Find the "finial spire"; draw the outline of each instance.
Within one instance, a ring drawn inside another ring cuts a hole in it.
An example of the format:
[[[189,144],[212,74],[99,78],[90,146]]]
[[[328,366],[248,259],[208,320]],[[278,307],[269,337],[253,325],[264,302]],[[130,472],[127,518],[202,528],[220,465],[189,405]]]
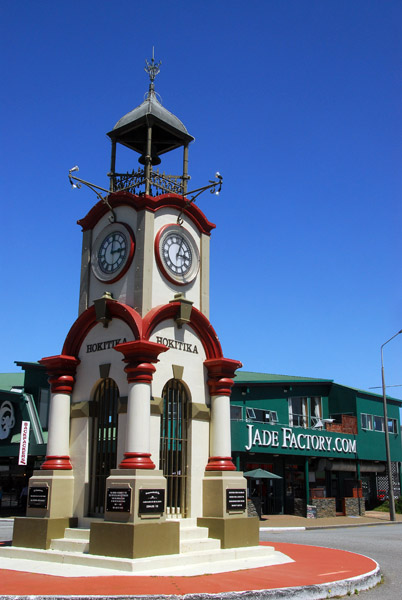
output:
[[[156,76],[160,71],[160,67],[162,63],[162,60],[155,64],[154,53],[154,46],[152,49],[152,58],[151,62],[148,62],[148,60],[145,60],[147,66],[143,69],[148,73],[150,80],[150,85],[149,90],[150,92],[154,91],[154,81],[156,77]]]

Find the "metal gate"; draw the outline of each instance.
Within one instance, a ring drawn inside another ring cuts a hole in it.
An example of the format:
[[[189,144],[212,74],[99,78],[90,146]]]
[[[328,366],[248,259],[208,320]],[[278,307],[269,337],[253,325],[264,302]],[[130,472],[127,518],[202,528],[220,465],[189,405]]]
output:
[[[91,461],[91,473],[89,483],[90,494],[89,509],[89,515],[94,516],[103,515],[104,511],[105,492],[106,478],[110,475],[110,470],[116,468],[117,454],[118,416],[118,408],[119,390],[114,380],[108,378],[101,381],[95,391],[94,400],[95,415],[93,419],[92,436]]]
[[[160,448],[160,466],[167,481],[167,514],[186,517],[187,453],[188,413],[188,399],[185,387],[179,380],[169,380],[163,390],[163,413],[161,419]]]

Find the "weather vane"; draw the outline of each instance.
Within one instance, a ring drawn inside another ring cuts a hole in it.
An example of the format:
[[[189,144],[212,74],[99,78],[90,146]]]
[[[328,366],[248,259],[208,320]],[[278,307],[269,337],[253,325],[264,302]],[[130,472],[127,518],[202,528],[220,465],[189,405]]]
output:
[[[151,62],[148,62],[148,60],[145,60],[146,64],[146,66],[144,69],[146,73],[148,73],[151,83],[152,87],[153,86],[156,76],[160,71],[160,67],[162,63],[162,60],[155,64],[154,53],[154,48],[153,46],[152,53],[152,58]]]

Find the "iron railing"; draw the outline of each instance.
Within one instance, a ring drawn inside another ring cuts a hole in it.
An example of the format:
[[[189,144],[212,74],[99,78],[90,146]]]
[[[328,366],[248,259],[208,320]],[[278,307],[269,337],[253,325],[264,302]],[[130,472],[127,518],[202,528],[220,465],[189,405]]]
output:
[[[156,171],[152,170],[150,174],[150,191],[153,196],[167,193],[174,193],[180,195],[185,195],[184,177],[179,175],[172,175],[160,173],[158,169]],[[145,191],[146,181],[145,171],[139,167],[137,171],[133,170],[131,173],[119,174],[109,174],[111,181],[111,190],[116,192],[124,190],[134,194],[137,194]]]

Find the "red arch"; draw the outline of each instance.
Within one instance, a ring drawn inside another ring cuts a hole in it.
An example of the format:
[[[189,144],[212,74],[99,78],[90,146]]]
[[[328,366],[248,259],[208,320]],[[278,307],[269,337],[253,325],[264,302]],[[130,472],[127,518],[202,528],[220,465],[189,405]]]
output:
[[[95,306],[93,305],[82,313],[74,323],[70,329],[65,340],[62,352],[63,355],[78,356],[83,341],[89,332],[98,322],[96,318]],[[140,316],[134,309],[127,305],[111,300],[107,300],[106,303],[111,317],[120,319],[128,325],[132,331],[135,339],[140,339],[142,336],[142,321]]]
[[[189,325],[199,337],[203,345],[207,359],[218,358],[223,358],[222,349],[217,335],[209,320],[199,310],[193,307],[191,313],[190,321]],[[173,302],[166,305],[156,307],[147,313],[143,320],[143,329],[142,333],[143,339],[149,339],[156,326],[164,320],[176,317],[178,311],[180,306],[180,302]]]

